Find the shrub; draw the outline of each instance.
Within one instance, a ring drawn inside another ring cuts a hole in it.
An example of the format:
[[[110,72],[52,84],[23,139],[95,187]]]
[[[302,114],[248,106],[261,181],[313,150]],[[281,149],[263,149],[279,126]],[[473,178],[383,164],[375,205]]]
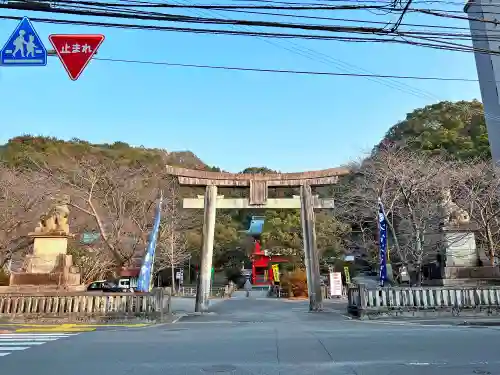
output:
[[[0,268],[0,286],[8,286],[9,284],[10,279],[9,276],[5,270]]]
[[[280,284],[287,293],[288,293],[289,297],[308,297],[307,282],[307,276],[305,270],[301,269],[296,269],[296,270],[288,273],[283,276]]]

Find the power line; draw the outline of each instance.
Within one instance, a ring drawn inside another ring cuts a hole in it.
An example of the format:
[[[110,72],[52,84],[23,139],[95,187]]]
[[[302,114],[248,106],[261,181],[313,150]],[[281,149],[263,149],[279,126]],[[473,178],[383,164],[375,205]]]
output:
[[[331,32],[364,33],[372,34],[380,36],[390,35],[392,32],[382,27],[363,27],[339,25],[328,25],[306,24],[241,20],[232,20],[216,18],[192,17],[175,14],[169,14],[128,9],[121,8],[119,12],[108,12],[111,6],[115,7],[118,5],[129,7],[131,4],[102,3],[91,1],[71,1],[74,7],[68,8],[34,8],[30,10],[54,13],[60,13],[101,17],[126,18],[141,20],[184,22],[224,24],[285,28],[290,28]],[[338,20],[346,22],[361,22],[375,24],[381,24],[388,25],[384,22],[359,20],[352,20],[340,18],[316,17],[301,16],[301,15],[258,13],[260,14],[295,17],[300,18],[310,18]],[[208,9],[216,9],[226,11],[238,11],[239,6],[225,7],[217,5],[200,6],[196,5],[177,5],[171,4],[167,7],[190,8],[210,7]],[[15,4],[8,4],[4,7],[11,9],[28,9],[22,4],[31,5],[25,0],[20,0]],[[408,24],[408,26],[427,27],[444,27],[446,26],[428,25]],[[441,35],[438,33],[434,33],[427,31],[427,35]],[[467,36],[469,34],[454,34],[461,37]],[[404,31],[405,34],[416,33],[412,31]],[[67,0],[62,0],[57,3],[63,3],[68,2]],[[96,8],[87,8],[87,6],[99,6]],[[74,4],[80,4],[84,6],[75,7]],[[426,9],[421,12],[428,13]],[[247,7],[239,7],[243,10]],[[455,36],[452,34],[446,34],[449,36]],[[160,4],[166,7],[167,5]]]
[[[237,9],[229,9],[226,8],[222,9],[218,9],[226,12],[234,12],[248,14],[266,15],[280,17],[291,17],[301,19],[309,19],[333,21],[338,21],[354,23],[369,24],[387,25],[387,21],[377,21],[371,20],[355,19],[332,17],[326,17],[305,15],[293,13],[292,14],[282,13],[276,13],[265,11],[254,11],[246,9],[245,10]],[[401,23],[400,26],[416,27],[425,28],[423,27],[431,28],[435,28],[455,30],[463,30],[470,31],[470,27],[465,27],[441,25],[406,23]],[[125,0],[128,1],[133,1],[134,3],[147,4],[152,4],[148,2],[136,0]],[[139,12],[144,14],[144,12],[126,8],[121,11],[126,10],[135,13]],[[146,14],[162,15],[162,13],[149,12]],[[296,12],[299,10],[295,9],[291,10],[287,8],[286,11]],[[267,1],[269,0],[250,0],[253,1]],[[316,3],[311,3],[311,5],[321,5]],[[326,1],[336,1],[334,0],[323,0]],[[299,3],[290,3],[293,4],[301,4]],[[232,0],[237,1],[239,0]],[[242,0],[247,1],[249,0]]]
[[[161,61],[155,61],[135,60],[93,57],[93,60],[124,63],[156,65],[178,67],[212,69],[222,70],[243,71],[290,74],[305,75],[332,76],[349,77],[371,77],[393,79],[418,80],[446,81],[465,82],[478,82],[478,79],[457,78],[422,76],[385,75],[381,74],[368,74],[346,73],[315,71],[285,70],[281,69],[261,68],[239,67],[213,65],[195,64],[172,63]]]
[[[61,4],[78,5],[87,5],[105,7],[113,7],[118,8],[122,7],[155,8],[164,8],[219,9],[265,9],[288,10],[352,10],[375,9],[386,9],[396,11],[399,9],[393,8],[382,5],[338,5],[334,6],[328,5],[291,5],[287,6],[265,5],[234,5],[214,4],[204,5],[200,4],[186,5],[146,2],[137,4],[125,3],[118,3],[100,2],[84,0],[78,0],[74,1],[66,0],[56,0],[57,5]],[[45,3],[49,5],[53,3],[53,0],[37,0],[38,3]],[[28,0],[15,0],[24,3],[22,2],[30,4]],[[53,9],[57,8],[51,7]]]
[[[404,84],[401,85],[405,86],[403,88],[407,87],[413,91],[422,92],[420,93],[425,94],[425,97],[429,97],[433,99],[437,99],[434,95],[430,94],[430,95],[426,94],[426,92],[422,90],[412,88],[412,86]],[[377,81],[376,78],[370,78],[366,78],[372,81],[381,83],[386,86],[386,83],[391,83],[391,80],[395,84],[399,84],[399,82],[394,80],[388,79],[389,82],[384,81],[386,80],[381,80]],[[483,114],[486,118],[490,118],[499,119],[499,117],[487,113],[483,113]],[[328,59],[331,59],[336,60],[327,55],[320,53],[317,54],[323,56],[330,58]],[[415,95],[414,93],[407,90],[403,90],[413,95]],[[339,61],[343,64],[350,65],[350,64]],[[367,70],[359,68],[359,70],[367,72],[365,71]],[[316,52],[310,49],[306,49],[312,52]],[[404,91],[399,88],[395,87],[397,89],[401,91]],[[295,45],[295,43],[291,42],[291,43]],[[373,73],[368,71],[367,71],[369,73]],[[452,50],[454,49],[448,48]],[[422,98],[422,95],[418,95],[421,96]],[[289,48],[284,48],[287,49]]]
[[[393,32],[397,30],[401,24],[405,15],[411,6],[412,0],[407,0],[407,2],[399,18],[392,28],[391,31],[393,31]]]
[[[388,30],[382,28],[366,27],[338,26],[331,26],[307,24],[295,24],[276,22],[268,22],[214,18],[184,16],[169,14],[161,14],[161,16],[152,16],[142,12],[139,14],[131,14],[116,12],[89,11],[88,9],[32,9],[35,11],[54,13],[60,13],[101,17],[124,18],[138,20],[165,21],[175,22],[198,23],[203,23],[223,25],[254,26],[258,26],[280,28],[290,28],[303,30],[346,33],[351,33],[370,34],[380,38],[365,38],[339,37],[333,38],[322,35],[308,35],[304,37],[304,34],[256,33],[252,33],[249,35],[264,35],[268,37],[292,37],[310,39],[335,39],[345,41],[374,42],[388,42],[393,43],[408,44],[417,46],[468,52],[476,51],[482,53],[495,53],[497,52],[474,48],[467,45],[447,44],[444,42],[438,44],[426,42],[417,42],[408,40],[401,37],[407,36],[418,40],[418,37],[402,32],[392,33]],[[174,28],[170,28],[170,31],[198,32],[240,35],[249,34],[240,31],[236,32],[230,32],[227,30]],[[0,8],[16,9],[20,9],[25,7],[9,4],[0,4]],[[150,28],[148,27],[142,27],[132,26],[136,28]],[[439,33],[433,33],[433,35],[439,35]]]
[[[246,36],[258,36],[272,38],[297,39],[327,40],[332,41],[355,42],[375,42],[392,43],[422,45],[426,45],[423,43],[413,42],[409,42],[392,38],[390,39],[384,39],[369,37],[361,37],[343,36],[329,35],[307,34],[284,33],[249,31],[217,29],[210,29],[182,27],[147,25],[141,24],[117,23],[90,21],[70,20],[30,17],[30,19],[36,22],[56,24],[69,24],[99,27],[109,27],[114,28],[147,30],[181,32],[207,34],[220,34]],[[11,16],[0,16],[0,19],[11,20],[19,20],[19,17]],[[440,46],[439,49],[445,49]]]
[[[127,29],[133,29],[157,31],[185,32],[189,33],[210,34],[216,35],[220,34],[246,36],[260,36],[272,38],[282,38],[289,39],[293,38],[319,40],[341,41],[358,42],[390,42],[408,44],[406,42],[390,39],[385,40],[372,38],[349,37],[326,35],[304,34],[257,32],[237,31],[218,29],[209,29],[182,27],[163,26],[136,24],[113,23],[105,22],[70,20],[30,17],[30,21],[54,24],[64,24],[79,25],[95,27],[105,27]],[[10,16],[0,16],[0,19],[10,20],[14,20],[18,21],[20,17]]]
[[[315,31],[336,32],[352,32],[388,35],[390,32],[381,28],[365,27],[333,26],[310,24],[300,24],[276,22],[264,21],[238,20],[230,20],[218,18],[208,18],[194,17],[171,14],[163,14],[157,16],[151,15],[142,15],[140,11],[136,14],[130,14],[117,12],[99,11],[93,11],[65,8],[39,8],[35,7],[29,9],[24,5],[29,3],[21,1],[17,4],[12,3],[4,4],[0,4],[0,8],[9,9],[26,10],[49,13],[104,17],[132,19],[136,20],[167,21],[193,23],[222,24],[227,25],[259,26],[260,27],[286,28]]]

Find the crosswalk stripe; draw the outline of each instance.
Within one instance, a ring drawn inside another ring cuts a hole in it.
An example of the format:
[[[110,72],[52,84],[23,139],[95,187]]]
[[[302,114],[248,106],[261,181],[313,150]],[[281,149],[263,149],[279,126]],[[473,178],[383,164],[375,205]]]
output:
[[[54,335],[56,334],[51,335],[33,334],[28,334],[30,335],[18,333],[20,334],[15,333],[17,334],[0,334],[0,337],[5,338],[27,338],[31,337],[42,338],[62,338],[72,336],[68,334],[60,334]]]
[[[27,349],[30,348],[26,346],[24,347],[17,347],[14,346],[10,347],[0,347],[0,351],[5,351],[7,350],[12,351],[10,350],[14,351],[18,351]]]
[[[65,332],[57,333],[43,333],[39,332],[41,333],[0,333],[0,336],[4,337],[13,336],[25,337],[26,336],[46,337],[55,336],[59,337],[59,336],[63,337],[64,336],[71,336],[75,334],[73,333],[63,333]]]
[[[12,342],[27,341],[31,342],[46,341],[55,341],[59,339],[57,338],[1,338],[0,336],[0,346],[2,342]]]
[[[78,335],[78,333],[73,333],[69,334],[65,333],[52,334],[46,333],[9,333],[5,334],[0,334],[0,357],[6,356],[17,351],[21,351],[61,339],[67,338],[73,336]]]

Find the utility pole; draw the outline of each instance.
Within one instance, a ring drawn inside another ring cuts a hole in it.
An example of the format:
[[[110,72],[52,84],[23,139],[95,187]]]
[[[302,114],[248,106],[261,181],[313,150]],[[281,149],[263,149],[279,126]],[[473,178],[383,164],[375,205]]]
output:
[[[477,71],[484,110],[485,118],[492,157],[494,164],[500,164],[500,105],[499,96],[500,66],[500,55],[496,54],[500,51],[500,32],[497,27],[498,21],[496,18],[500,12],[500,3],[487,0],[469,0],[465,6],[464,11],[469,15],[469,23],[473,45]]]

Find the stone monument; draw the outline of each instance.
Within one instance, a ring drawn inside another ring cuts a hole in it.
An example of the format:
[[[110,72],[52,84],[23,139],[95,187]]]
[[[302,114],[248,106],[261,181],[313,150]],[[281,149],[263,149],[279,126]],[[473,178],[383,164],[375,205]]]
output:
[[[478,253],[476,248],[475,235],[476,226],[471,223],[469,214],[452,200],[451,193],[449,188],[444,188],[441,193],[440,207],[440,225],[442,236],[442,253],[443,257],[446,261],[446,267],[473,267],[478,266]]]
[[[478,228],[470,219],[469,213],[457,205],[452,199],[450,188],[444,188],[441,193],[440,207],[440,231],[441,235],[440,250],[438,257],[439,271],[438,277],[434,280],[430,280],[430,284],[449,285],[476,285],[492,283],[493,284],[500,284],[500,273],[497,267],[487,266],[488,260],[483,252],[476,247],[475,232]]]
[[[38,224],[34,231],[28,235],[33,239],[33,252],[25,257],[26,258],[22,272],[11,272],[10,281],[10,286],[29,285],[60,286],[72,286],[80,284],[80,274],[77,268],[73,266],[72,260],[72,256],[67,254],[68,239],[72,237],[70,233],[68,220],[70,211],[68,206],[69,202],[69,196],[63,194],[63,196],[51,199],[55,202],[48,212],[40,216]]]

